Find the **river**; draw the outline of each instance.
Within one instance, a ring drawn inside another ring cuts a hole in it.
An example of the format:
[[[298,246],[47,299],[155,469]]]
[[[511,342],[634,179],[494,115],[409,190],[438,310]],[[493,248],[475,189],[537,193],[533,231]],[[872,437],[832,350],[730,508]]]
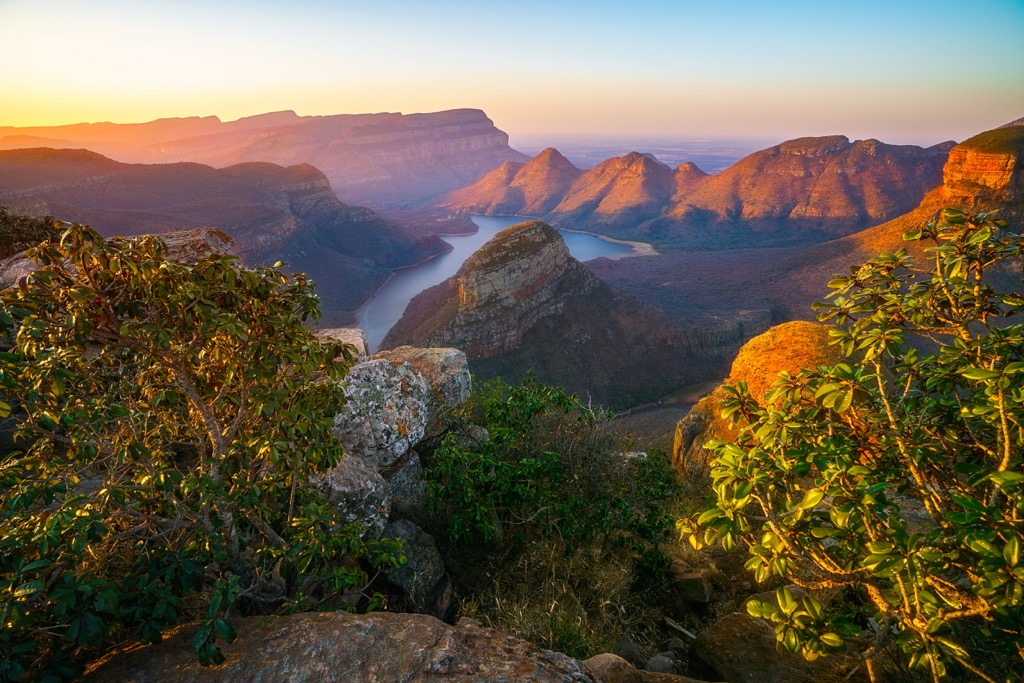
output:
[[[472,235],[443,236],[442,239],[453,247],[451,251],[414,266],[399,270],[391,278],[357,313],[359,317],[358,326],[365,331],[371,351],[375,351],[388,331],[400,318],[409,302],[416,294],[455,275],[466,259],[502,229],[530,219],[510,216],[473,216],[472,220],[480,229]],[[581,261],[602,257],[621,258],[635,253],[635,249],[628,244],[608,241],[589,234],[571,231],[560,231],[573,257]]]

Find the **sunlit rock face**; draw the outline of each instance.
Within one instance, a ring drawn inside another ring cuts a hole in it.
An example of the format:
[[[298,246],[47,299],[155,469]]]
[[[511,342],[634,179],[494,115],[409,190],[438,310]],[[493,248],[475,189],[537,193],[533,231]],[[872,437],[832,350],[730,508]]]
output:
[[[951,150],[943,172],[942,199],[951,204],[972,206],[1006,202],[1020,202],[1024,189],[1024,176],[1022,160],[1024,153],[1024,125],[1014,125],[986,132],[968,139]]]

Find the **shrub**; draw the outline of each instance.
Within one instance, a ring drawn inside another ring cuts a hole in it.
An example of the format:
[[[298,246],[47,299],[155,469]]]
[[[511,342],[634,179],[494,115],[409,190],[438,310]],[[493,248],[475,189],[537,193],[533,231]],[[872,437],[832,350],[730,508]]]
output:
[[[987,283],[992,271],[1010,266],[1018,272],[1024,241],[990,216],[948,211],[905,238],[930,243],[922,266],[904,250],[882,255],[830,282],[830,303],[819,304],[821,319],[841,326],[832,334],[847,359],[832,366],[781,375],[769,396],[769,407],[760,406],[741,384],[731,388],[722,413],[744,426],[736,443],[714,442],[714,507],[679,527],[695,543],[748,544],[751,556],[747,564],[759,581],[779,575],[805,587],[852,590],[871,606],[862,616],[828,613],[814,598],[798,600],[782,589],[778,604],[754,603],[750,612],[774,621],[779,640],[809,657],[843,648],[845,636],[858,634],[875,620],[876,647],[892,639],[909,657],[910,664],[942,679],[953,666],[988,681],[995,662],[971,657],[971,642],[1013,660],[1020,674],[1024,596],[1024,471],[1024,328],[1017,320],[1024,307],[1021,293],[1000,293]]]
[[[566,394],[563,389],[543,385],[530,375],[516,388],[499,379],[491,382],[474,394],[467,407],[469,419],[486,428],[489,437],[477,442],[450,433],[433,455],[433,465],[426,473],[437,504],[445,508],[453,538],[503,541],[511,533],[519,540],[558,537],[571,547],[604,539],[628,540],[640,551],[656,548],[672,525],[662,505],[676,487],[672,469],[663,453],[631,458],[625,455],[615,437],[603,427],[606,417],[583,406],[575,395]]]
[[[163,628],[190,617],[204,620],[193,643],[202,663],[221,661],[216,640],[232,640],[231,612],[309,609],[365,585],[367,566],[398,562],[393,543],[364,543],[357,527],[341,525],[333,508],[305,485],[310,474],[334,465],[342,455],[329,430],[344,396],[338,382],[353,358],[351,347],[321,344],[301,324],[319,313],[312,287],[300,274],[289,280],[276,268],[245,269],[231,256],[210,256],[190,265],[169,261],[157,237],[107,241],[84,226],[71,226],[58,241],[45,242],[33,251],[40,269],[15,288],[0,293],[0,334],[14,332],[13,347],[0,355],[0,397],[23,410],[22,431],[31,446],[0,461],[0,679],[58,680],[78,674],[81,651],[127,635],[146,643],[158,641]]]
[[[608,650],[626,632],[640,640],[652,640],[661,621],[659,609],[665,594],[649,587],[661,579],[667,560],[663,548],[671,533],[671,506],[679,489],[667,455],[658,452],[628,456],[621,439],[607,429],[607,416],[585,408],[576,397],[529,377],[516,387],[497,379],[475,391],[463,418],[486,428],[489,438],[476,440],[463,434],[450,434],[435,451],[425,474],[454,542],[445,547],[446,561],[463,596],[463,612],[492,626],[580,658]]]

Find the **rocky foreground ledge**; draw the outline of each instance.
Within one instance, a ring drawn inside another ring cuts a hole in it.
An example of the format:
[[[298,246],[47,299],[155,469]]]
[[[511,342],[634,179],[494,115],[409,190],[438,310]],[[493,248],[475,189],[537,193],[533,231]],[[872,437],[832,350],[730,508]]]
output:
[[[358,615],[340,612],[298,614],[285,617],[249,617],[236,620],[238,637],[232,644],[221,647],[227,660],[221,666],[203,667],[197,661],[191,644],[195,626],[182,626],[169,633],[159,645],[119,650],[94,663],[81,681],[89,683],[282,683],[336,681],[350,683],[413,683],[435,681],[513,683],[527,681],[542,683],[701,683],[682,676],[639,671],[614,654],[599,655],[584,662],[536,646],[463,618],[455,627],[427,615],[384,612]]]

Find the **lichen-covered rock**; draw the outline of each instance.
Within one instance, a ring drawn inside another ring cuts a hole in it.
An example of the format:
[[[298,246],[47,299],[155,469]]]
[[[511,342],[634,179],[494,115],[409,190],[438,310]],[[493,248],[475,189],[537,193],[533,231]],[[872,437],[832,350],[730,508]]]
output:
[[[443,561],[438,551],[433,537],[415,524],[406,520],[399,520],[386,525],[383,536],[390,538],[397,538],[403,540],[407,560],[404,565],[389,570],[385,575],[389,582],[402,589],[410,607],[419,612],[427,612],[442,618],[450,605],[435,605],[437,594],[444,594],[445,570]],[[433,613],[433,609],[441,609],[441,614]]]
[[[421,373],[408,366],[380,359],[358,364],[350,370],[345,380],[347,400],[345,407],[335,418],[333,432],[348,456],[360,458],[373,463],[380,468],[392,465],[424,437],[432,391]]]
[[[381,612],[359,615],[341,612],[299,614],[282,617],[249,617],[233,620],[238,634],[235,642],[221,646],[227,661],[219,666],[203,667],[197,662],[191,643],[196,626],[183,626],[165,634],[161,644],[118,650],[91,665],[83,681],[89,683],[226,683],[274,682],[307,683],[330,681],[361,683],[473,683],[484,681],[495,683],[593,683],[596,679],[587,674],[582,663],[563,654],[540,650],[534,645],[464,619],[455,627],[430,616]]]
[[[366,334],[361,328],[329,328],[317,330],[316,335],[318,338],[339,341],[354,346],[357,351],[357,362],[361,362],[369,359],[369,349]]]
[[[312,478],[311,483],[339,512],[343,522],[357,522],[364,527],[364,538],[376,539],[380,538],[389,518],[391,507],[391,496],[390,489],[373,464],[356,457],[346,456],[340,463],[325,473]]]
[[[401,346],[395,349],[378,352],[374,357],[414,368],[421,373],[430,385],[432,390],[426,434],[427,438],[436,437],[448,429],[452,412],[469,398],[472,389],[471,378],[466,354],[462,351],[452,348],[418,348],[407,346]]]

